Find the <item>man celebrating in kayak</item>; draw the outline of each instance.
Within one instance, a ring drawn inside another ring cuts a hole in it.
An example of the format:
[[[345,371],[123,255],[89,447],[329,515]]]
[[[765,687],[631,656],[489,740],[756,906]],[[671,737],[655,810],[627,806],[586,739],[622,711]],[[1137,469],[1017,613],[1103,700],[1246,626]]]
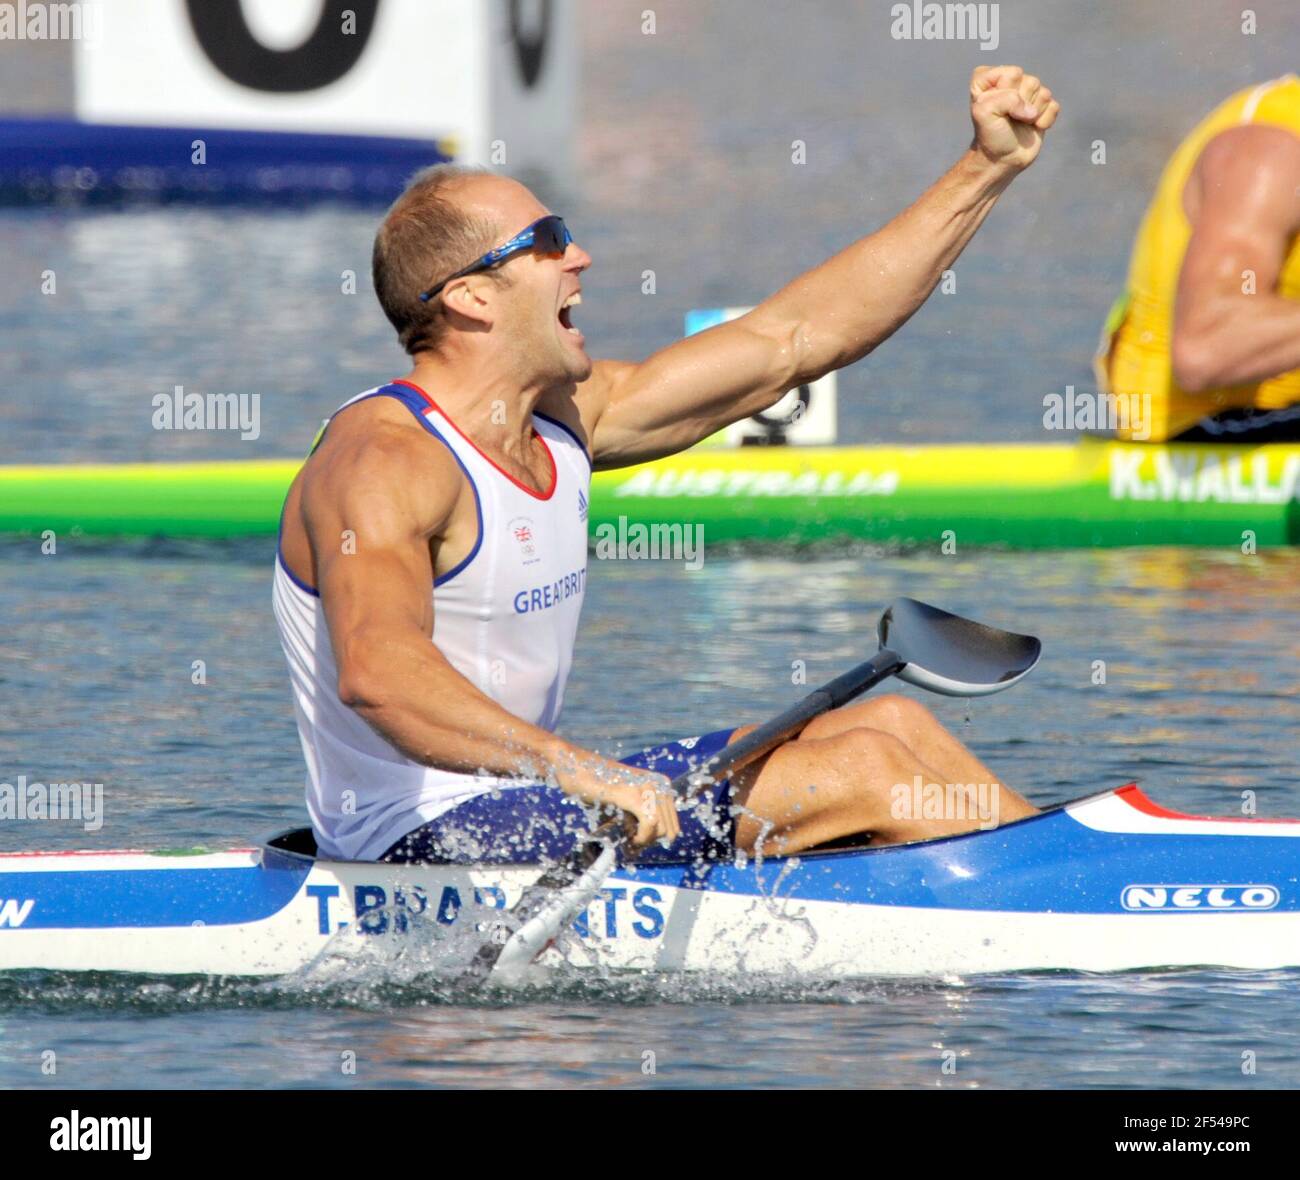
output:
[[[1127,289],[1112,310],[1097,364],[1099,386],[1119,398],[1120,409],[1133,405],[1132,398],[1149,399],[1150,414],[1119,414],[1120,435],[1154,440],[1271,442],[1300,440],[1300,169],[1300,78],[1294,74],[1241,91],[1224,101],[1190,133],[1169,160],[1141,226],[1131,259]],[[1139,434],[1126,423],[1142,422]]]
[[[290,670],[308,776],[307,803],[321,853],[335,859],[532,861],[565,853],[590,825],[584,803],[631,812],[644,856],[728,857],[735,847],[788,853],[860,832],[884,843],[970,830],[989,816],[918,817],[897,798],[917,780],[995,793],[1002,821],[1034,812],[911,699],[889,696],[824,714],[787,743],[680,813],[663,777],[711,755],[744,729],[673,743],[621,765],[555,735],[587,578],[587,495],[592,467],[619,467],[684,450],[726,425],[772,406],[784,393],[865,356],[916,312],[1016,175],[1032,163],[1060,108],[1045,85],[1016,67],[979,68],[969,93],[975,140],[944,177],[894,220],[793,281],[743,317],[673,344],[641,363],[592,361],[572,317],[591,258],[529,190],[506,178],[445,165],[419,174],[392,207],[375,237],[375,292],[414,364],[407,377],[358,395],[331,419],[285,499],[274,590],[275,614]]]

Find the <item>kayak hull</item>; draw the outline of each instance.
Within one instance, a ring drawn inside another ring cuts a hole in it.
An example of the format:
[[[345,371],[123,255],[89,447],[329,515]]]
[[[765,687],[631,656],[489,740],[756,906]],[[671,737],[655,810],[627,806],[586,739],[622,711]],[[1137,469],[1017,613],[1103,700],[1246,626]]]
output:
[[[591,969],[810,977],[937,976],[1052,970],[1096,972],[1210,966],[1259,970],[1300,966],[1300,822],[1203,818],[1166,813],[1131,785],[1002,828],[900,847],[842,850],[708,867],[663,865],[619,869],[565,939],[542,962]],[[402,953],[408,957],[472,930],[503,905],[511,905],[538,874],[536,868],[387,865],[320,861],[273,844],[261,848],[183,857],[128,852],[0,855],[0,970],[110,971],[158,975],[277,976]]]

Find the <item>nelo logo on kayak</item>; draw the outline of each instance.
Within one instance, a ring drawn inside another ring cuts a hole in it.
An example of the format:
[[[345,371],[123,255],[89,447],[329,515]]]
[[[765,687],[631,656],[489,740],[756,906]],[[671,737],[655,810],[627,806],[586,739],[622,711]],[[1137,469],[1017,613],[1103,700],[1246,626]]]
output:
[[[1279,889],[1271,885],[1253,884],[1242,885],[1176,884],[1157,885],[1135,884],[1124,887],[1120,900],[1126,911],[1183,911],[1268,910],[1276,907],[1280,899]]]

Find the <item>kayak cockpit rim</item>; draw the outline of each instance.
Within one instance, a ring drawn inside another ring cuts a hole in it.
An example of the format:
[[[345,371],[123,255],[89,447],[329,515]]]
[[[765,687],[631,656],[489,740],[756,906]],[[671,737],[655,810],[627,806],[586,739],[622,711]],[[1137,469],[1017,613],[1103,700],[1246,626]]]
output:
[[[926,845],[938,845],[987,835],[990,831],[1004,830],[1038,822],[1060,811],[1081,804],[1095,801],[1132,789],[1146,802],[1151,802],[1134,781],[1119,787],[1085,795],[1045,807],[1038,814],[1014,820],[990,829],[977,829],[960,833],[889,845],[851,844],[847,843],[810,849],[787,855],[767,855],[762,858],[765,863],[814,858],[821,859],[869,854],[882,855]],[[299,864],[311,864],[317,861],[314,836],[310,828],[294,828],[277,832],[261,843],[264,860],[279,858]],[[656,860],[653,868],[690,868],[696,863],[688,858],[677,861]],[[455,865],[460,868],[494,868],[507,866],[487,861],[472,865]],[[373,864],[369,861],[331,861],[326,863]],[[636,865],[620,866],[621,872],[636,872]],[[512,864],[508,867],[533,868],[541,865]],[[436,865],[449,862],[419,862]],[[399,864],[393,867],[409,867]]]

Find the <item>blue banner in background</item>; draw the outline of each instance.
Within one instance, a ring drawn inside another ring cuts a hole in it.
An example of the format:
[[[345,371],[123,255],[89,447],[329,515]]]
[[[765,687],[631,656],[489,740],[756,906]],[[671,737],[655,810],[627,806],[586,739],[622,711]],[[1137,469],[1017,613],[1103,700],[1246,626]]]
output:
[[[410,138],[269,131],[91,124],[74,120],[0,119],[0,201],[9,204],[62,202],[183,201],[217,204],[302,202],[333,200],[383,205],[394,199],[412,174],[424,167],[451,159],[444,143]]]

